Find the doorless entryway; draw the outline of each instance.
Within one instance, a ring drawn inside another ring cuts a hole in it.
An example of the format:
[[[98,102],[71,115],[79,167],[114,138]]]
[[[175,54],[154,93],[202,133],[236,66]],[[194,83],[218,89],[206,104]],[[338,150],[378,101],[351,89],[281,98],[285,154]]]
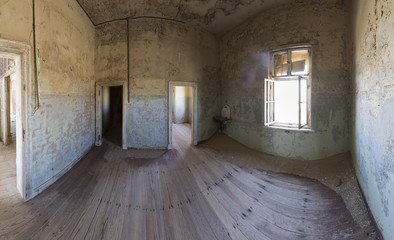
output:
[[[173,124],[182,123],[191,124],[191,133],[190,140],[192,145],[197,145],[197,83],[191,82],[169,82],[169,100],[168,107],[169,105],[168,114],[168,149],[172,149],[172,132]]]
[[[14,157],[15,168],[16,184],[17,188],[22,197],[26,200],[31,198],[31,191],[30,187],[31,175],[30,168],[31,160],[29,156],[28,146],[30,142],[30,129],[28,124],[31,114],[31,109],[27,109],[31,101],[30,95],[31,85],[29,80],[31,79],[30,72],[31,67],[30,56],[30,46],[26,44],[18,42],[0,39],[0,58],[5,59],[8,66],[5,72],[4,70],[0,77],[0,97],[1,113],[0,120],[1,129],[0,131],[2,143],[6,145],[10,144],[14,148],[13,153],[7,153]],[[6,155],[3,151],[0,155],[4,156]]]
[[[122,81],[123,82],[97,82],[96,85],[96,146],[101,146],[104,135],[108,140],[117,145],[120,145],[123,149],[127,149],[127,106],[127,83]]]

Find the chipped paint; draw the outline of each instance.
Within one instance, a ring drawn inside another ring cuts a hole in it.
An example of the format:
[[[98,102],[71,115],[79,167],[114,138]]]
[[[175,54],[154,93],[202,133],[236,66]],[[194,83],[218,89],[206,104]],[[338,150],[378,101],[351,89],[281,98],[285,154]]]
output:
[[[350,76],[349,39],[347,19],[348,10],[344,5],[338,4],[334,1],[325,0],[318,3],[314,1],[298,1],[277,7],[262,13],[234,29],[223,37],[221,43],[222,95],[223,104],[227,104],[231,106],[233,120],[226,131],[229,136],[252,148],[269,153],[293,158],[310,160],[323,158],[348,151],[348,114],[349,110],[348,97],[350,85]],[[313,132],[304,132],[275,129],[264,127],[263,117],[264,113],[263,82],[268,75],[269,55],[270,49],[277,48],[284,44],[308,43],[312,45],[312,98],[311,102],[312,126]]]
[[[76,1],[71,0],[61,1],[36,0],[36,24],[38,77],[41,108],[33,114],[31,113],[34,106],[25,105],[25,110],[28,115],[27,124],[23,123],[25,138],[29,140],[27,148],[25,176],[26,180],[26,199],[32,198],[56,180],[76,163],[90,148],[94,142],[94,44],[94,27]],[[8,23],[0,25],[1,38],[29,43],[32,47],[32,1],[8,1],[0,7],[0,21]],[[32,82],[28,82],[26,88],[27,96],[34,96],[34,89],[30,88]],[[27,104],[35,101],[28,99]],[[33,64],[29,63],[31,69]]]
[[[216,130],[217,126],[212,117],[220,113],[220,88],[218,58],[218,41],[213,35],[198,28],[175,22],[157,19],[139,19],[137,20],[129,20],[129,32],[130,82],[129,91],[130,103],[127,107],[129,123],[127,128],[128,138],[128,147],[137,148],[167,148],[168,142],[168,81],[189,82],[198,82],[198,108],[197,137],[198,141],[208,139]],[[96,26],[96,77],[97,81],[127,80],[127,39],[127,23],[122,20]]]
[[[127,81],[128,68],[127,67],[127,21],[123,20],[100,25],[96,27],[95,36],[95,78],[97,82]]]
[[[367,201],[375,219],[385,239],[391,239],[394,234],[394,230],[392,226],[394,219],[394,134],[393,130],[394,122],[394,25],[394,1],[390,0],[361,1],[354,1],[353,8],[353,20],[354,58],[352,103],[353,107],[351,119],[351,147],[357,175]]]
[[[143,17],[154,18],[161,18],[183,22],[201,27],[217,35],[222,35],[238,24],[252,16],[266,9],[291,1],[292,0],[200,0],[196,1],[184,0],[152,0],[148,1],[142,0],[77,0],[85,9],[95,24],[99,24],[119,19],[135,19]]]
[[[198,141],[204,140],[210,137],[216,130],[216,124],[212,119],[214,115],[219,113],[219,97],[220,87],[218,75],[218,42],[214,36],[197,28],[170,21],[151,19],[130,20],[130,79],[131,111],[129,133],[131,138],[130,147],[143,148],[166,148],[168,144],[168,81],[189,82],[197,82],[199,87],[198,100],[198,108],[197,137]],[[205,86],[208,81],[210,86]]]

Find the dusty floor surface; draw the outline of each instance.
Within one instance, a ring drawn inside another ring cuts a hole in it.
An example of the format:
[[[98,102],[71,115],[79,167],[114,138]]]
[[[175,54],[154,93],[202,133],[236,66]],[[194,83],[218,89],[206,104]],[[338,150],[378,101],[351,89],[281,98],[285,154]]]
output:
[[[95,147],[69,172],[49,188],[29,202],[23,202],[15,188],[15,161],[11,159],[13,154],[2,154],[1,166],[3,170],[2,176],[9,176],[1,180],[0,211],[0,239],[200,239],[370,239],[378,240],[364,204],[351,167],[349,155],[345,154],[319,161],[299,161],[276,157],[250,150],[222,134],[218,134],[208,141],[196,146],[190,146],[190,127],[174,127],[174,149],[170,151],[142,150],[124,150],[109,141],[104,141],[104,147]],[[317,179],[340,194],[345,202],[333,191],[314,180],[296,176],[292,174],[313,178]],[[0,148],[1,154],[6,152],[4,146]],[[285,172],[290,174],[278,174],[273,172]]]
[[[262,169],[277,172],[294,174],[311,178],[318,180],[338,193],[343,199],[348,209],[355,220],[361,228],[367,228],[374,224],[374,223],[368,211],[358,184],[352,163],[350,153],[344,153],[328,158],[314,161],[296,160],[271,155],[253,150],[244,146],[223,134],[215,134],[211,139],[199,145],[212,148],[219,152],[230,162],[242,167],[248,167]],[[381,238],[380,233],[374,232],[369,233],[371,239],[377,239]]]

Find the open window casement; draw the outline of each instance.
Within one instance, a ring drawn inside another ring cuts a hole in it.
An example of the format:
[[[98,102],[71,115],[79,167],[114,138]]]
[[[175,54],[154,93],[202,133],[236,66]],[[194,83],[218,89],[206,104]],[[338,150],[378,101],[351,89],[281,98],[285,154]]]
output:
[[[310,129],[310,79],[311,73],[310,64],[311,66],[310,48],[306,47],[290,48],[272,52],[272,54],[269,78],[265,80],[264,87],[265,113],[264,120],[265,126],[269,126],[288,129]]]
[[[267,126],[271,125],[275,123],[275,111],[274,113],[275,107],[275,103],[274,99],[275,80],[269,79],[265,79],[265,85],[264,83],[265,89],[265,125]]]

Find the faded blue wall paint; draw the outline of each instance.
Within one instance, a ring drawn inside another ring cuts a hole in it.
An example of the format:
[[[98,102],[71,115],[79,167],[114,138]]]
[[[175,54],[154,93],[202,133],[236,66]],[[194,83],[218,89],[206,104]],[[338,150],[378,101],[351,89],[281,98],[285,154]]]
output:
[[[199,141],[209,138],[218,128],[212,117],[220,113],[220,92],[218,40],[213,35],[198,28],[179,23],[156,19],[136,19],[129,22],[130,41],[129,45],[130,67],[130,82],[129,91],[130,103],[128,107],[128,147],[137,148],[167,148],[168,142],[168,81],[198,82],[198,122],[197,137]],[[127,72],[127,21],[116,21],[96,27],[96,42],[95,53],[96,77],[97,81],[128,81]]]
[[[220,44],[220,56],[222,75],[222,104],[228,104],[231,108],[233,121],[227,126],[226,134],[254,149],[273,154],[291,158],[311,160],[323,158],[344,152],[349,150],[348,126],[349,112],[350,58],[350,37],[347,17],[349,13],[347,4],[335,1],[325,0],[318,3],[314,1],[295,1],[264,12],[235,28],[223,37]],[[288,131],[264,127],[264,78],[268,77],[269,54],[270,49],[277,48],[284,44],[308,43],[312,45],[312,82],[311,111],[313,132]]]
[[[69,0],[58,2],[43,0],[36,1],[37,38],[39,82],[40,108],[31,118],[31,132],[32,136],[31,140],[32,162],[31,166],[32,176],[27,181],[32,188],[32,194],[36,194],[45,188],[48,181],[52,182],[58,178],[57,174],[62,173],[79,160],[94,143],[94,114],[95,110],[94,93],[94,46],[90,43],[94,42],[94,28],[83,11],[75,1]]]
[[[197,137],[198,141],[204,140],[213,135],[218,127],[212,117],[220,113],[220,92],[218,41],[213,35],[198,28],[179,23],[156,19],[139,19],[130,21],[130,90],[131,104],[129,108],[129,125],[128,129],[129,139],[129,147],[138,148],[167,148],[168,142],[168,81],[194,82],[198,83],[198,120]]]
[[[359,182],[375,219],[385,239],[393,239],[394,233],[394,116],[394,0],[378,0],[376,1],[353,1],[353,23],[354,66],[351,127],[351,149]]]

